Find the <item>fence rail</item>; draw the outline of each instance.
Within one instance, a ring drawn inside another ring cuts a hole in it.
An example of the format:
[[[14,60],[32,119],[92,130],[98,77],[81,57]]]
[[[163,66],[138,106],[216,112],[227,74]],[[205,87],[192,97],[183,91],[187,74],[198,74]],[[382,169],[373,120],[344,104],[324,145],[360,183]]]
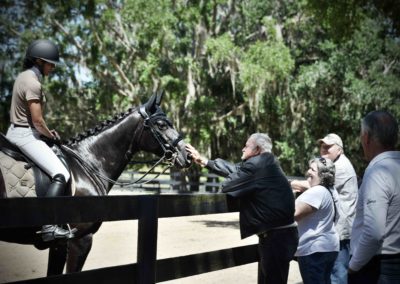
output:
[[[210,192],[217,193],[224,179],[224,178],[210,172],[197,174],[188,172],[183,175],[179,172],[171,172],[173,173],[166,172],[153,181],[143,185],[134,184],[123,186],[121,188],[146,190],[153,191],[155,190],[159,192],[175,190],[180,191],[189,191],[193,188],[197,188],[195,191],[202,193]],[[129,183],[139,178],[147,172],[141,171],[128,171],[123,171],[123,173],[118,180],[120,182]],[[159,172],[155,172],[141,180],[144,182],[150,181],[153,176],[161,173]],[[297,179],[304,180],[304,177],[288,176],[287,179]]]
[[[257,261],[257,254],[256,245],[244,246],[196,254],[156,260],[158,218],[165,218],[196,215],[237,212],[239,203],[223,194],[180,194],[178,195],[147,195],[125,196],[75,197],[40,198],[17,198],[0,200],[0,229],[22,227],[38,226],[49,223],[70,223],[93,222],[138,219],[138,238],[137,263],[91,270],[75,273],[28,280],[22,281],[26,283],[108,283],[112,281],[116,283],[153,283],[166,281],[245,264]]]
[[[173,172],[171,173],[167,172],[161,175],[152,181],[151,180],[154,176],[162,173],[157,171],[150,174],[141,181],[145,182],[151,181],[147,184],[134,184],[122,186],[120,187],[129,189],[156,190],[160,192],[163,190],[172,190],[189,191],[195,187],[197,192],[217,192],[223,180],[224,179],[213,173],[204,173],[196,174],[187,172],[183,175],[179,172]],[[128,170],[123,172],[117,181],[124,183],[130,183],[142,177],[147,172],[141,171],[132,171]]]
[[[80,272],[34,279],[14,283],[117,283],[146,284],[166,281],[250,263],[258,261],[256,245],[249,245],[202,253],[163,259],[156,259],[157,247],[158,219],[185,216],[237,212],[239,207],[238,201],[220,193],[179,193],[181,194],[122,195],[87,197],[26,198],[0,199],[0,232],[9,228],[28,227],[40,226],[46,224],[82,223],[124,220],[138,220],[137,263],[97,269]],[[199,177],[204,190],[209,182],[210,188],[218,190],[221,181],[215,175],[210,174]],[[169,188],[175,185],[176,180],[169,180],[171,176],[158,178],[158,185],[167,184]],[[305,179],[300,177],[288,177],[288,179]]]

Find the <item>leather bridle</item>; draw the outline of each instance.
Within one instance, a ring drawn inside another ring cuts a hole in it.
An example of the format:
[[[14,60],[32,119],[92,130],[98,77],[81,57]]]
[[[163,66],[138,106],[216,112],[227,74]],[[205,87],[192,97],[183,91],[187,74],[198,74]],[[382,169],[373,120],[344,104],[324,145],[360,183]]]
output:
[[[174,141],[170,142],[166,140],[163,136],[157,129],[156,121],[161,118],[165,122],[172,128],[172,124],[163,112],[156,112],[150,115],[149,116],[144,105],[142,105],[139,109],[140,114],[144,120],[144,128],[149,128],[153,136],[159,144],[163,151],[163,157],[169,162],[174,163],[177,157],[178,153],[177,146],[179,142],[183,139],[180,134]]]
[[[161,118],[164,121],[172,128],[172,124],[163,112],[156,112],[150,115],[149,116],[144,105],[142,105],[139,109],[140,114],[144,120],[142,130],[140,134],[142,134],[144,128],[149,128],[153,136],[159,144],[163,151],[163,155],[143,176],[136,180],[131,182],[119,182],[105,176],[92,166],[89,164],[74,151],[65,145],[60,146],[68,152],[77,160],[81,163],[84,168],[90,172],[91,172],[100,178],[116,185],[126,186],[136,184],[143,184],[150,183],[163,173],[174,165],[178,155],[177,145],[183,138],[179,135],[174,141],[170,142],[166,140],[163,136],[157,129],[156,121]],[[139,183],[142,179],[148,175],[157,166],[163,162],[167,162],[167,167],[161,172],[151,179],[144,182]]]

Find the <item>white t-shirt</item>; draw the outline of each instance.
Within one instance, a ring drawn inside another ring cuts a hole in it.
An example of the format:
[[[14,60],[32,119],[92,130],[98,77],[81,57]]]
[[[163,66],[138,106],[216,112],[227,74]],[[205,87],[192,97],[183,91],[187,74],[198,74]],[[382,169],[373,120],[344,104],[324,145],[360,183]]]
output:
[[[303,193],[296,199],[296,203],[301,202],[305,203],[317,209],[317,210],[298,221],[299,243],[295,256],[304,256],[319,252],[326,252],[339,251],[339,237],[335,229],[334,218],[335,211],[334,210],[334,203],[332,197],[327,188],[319,185],[310,188]],[[335,200],[338,201],[338,195],[335,189],[332,193]]]

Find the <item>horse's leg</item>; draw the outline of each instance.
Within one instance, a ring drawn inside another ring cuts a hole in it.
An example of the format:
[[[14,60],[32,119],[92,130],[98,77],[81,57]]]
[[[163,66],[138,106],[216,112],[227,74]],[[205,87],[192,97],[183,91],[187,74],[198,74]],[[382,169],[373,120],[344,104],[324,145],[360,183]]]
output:
[[[93,234],[89,234],[79,238],[75,239],[71,239],[68,244],[68,252],[66,272],[68,273],[73,272],[77,272],[81,271],[92,246],[92,238]]]
[[[65,244],[66,245],[61,245],[51,246],[49,250],[48,266],[47,271],[47,276],[56,275],[62,274],[65,265],[67,253],[67,245]]]

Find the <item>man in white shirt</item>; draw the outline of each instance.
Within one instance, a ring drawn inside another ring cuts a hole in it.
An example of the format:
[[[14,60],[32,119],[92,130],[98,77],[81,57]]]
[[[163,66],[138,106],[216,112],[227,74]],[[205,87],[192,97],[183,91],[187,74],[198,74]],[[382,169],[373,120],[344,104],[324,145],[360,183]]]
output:
[[[365,284],[372,283],[387,284],[400,283],[400,151],[395,151],[399,129],[396,119],[386,111],[373,111],[363,119],[361,127],[361,143],[364,151],[364,155],[369,164],[365,172],[359,192],[359,196],[356,208],[356,215],[353,225],[351,240],[351,247],[352,255],[349,265],[349,283],[360,283]]]

